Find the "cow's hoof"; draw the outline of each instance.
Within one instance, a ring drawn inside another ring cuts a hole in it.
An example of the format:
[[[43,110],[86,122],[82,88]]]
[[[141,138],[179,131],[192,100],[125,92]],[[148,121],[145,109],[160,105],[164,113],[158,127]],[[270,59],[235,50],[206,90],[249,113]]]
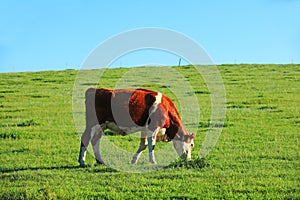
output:
[[[102,161],[96,160],[96,164],[94,165],[104,165],[106,164]]]
[[[131,164],[136,165],[138,162],[138,160],[133,160],[132,159]]]
[[[79,167],[83,168],[87,166],[83,163],[80,163]]]
[[[132,158],[134,159],[131,160],[131,164],[137,164],[138,162],[138,158],[140,158],[136,156]]]
[[[151,160],[150,163],[152,164],[156,164],[158,163],[154,160]]]

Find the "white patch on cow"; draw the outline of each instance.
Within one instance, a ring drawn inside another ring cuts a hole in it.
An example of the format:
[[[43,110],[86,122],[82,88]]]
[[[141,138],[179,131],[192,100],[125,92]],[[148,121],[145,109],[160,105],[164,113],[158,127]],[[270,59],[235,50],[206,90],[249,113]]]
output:
[[[149,111],[149,116],[154,113],[157,109],[158,105],[161,103],[162,97],[162,93],[158,92],[156,96],[155,97],[155,101]]]
[[[166,132],[166,128],[161,128],[158,132],[156,136],[156,140],[157,142],[161,141],[165,142],[169,141],[167,139],[167,135],[165,134]]]
[[[184,151],[185,155],[186,153],[186,158],[187,160],[191,160],[191,152],[194,145],[194,143],[192,140],[190,143],[184,142],[184,147],[183,145]]]
[[[156,97],[156,102],[155,100],[154,104],[160,104],[162,99],[162,93],[158,92],[157,96]]]
[[[148,139],[151,138],[151,141],[148,141],[148,143],[151,142],[151,145],[155,145],[157,140],[156,141],[157,136],[160,131],[161,130],[163,130],[159,127],[157,127],[153,132],[150,130],[148,130]]]

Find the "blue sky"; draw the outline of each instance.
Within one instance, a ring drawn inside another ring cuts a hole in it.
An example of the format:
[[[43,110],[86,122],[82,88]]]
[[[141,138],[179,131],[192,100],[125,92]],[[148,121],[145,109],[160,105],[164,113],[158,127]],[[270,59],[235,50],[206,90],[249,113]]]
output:
[[[163,0],[139,1],[135,0],[119,1],[112,0],[108,1],[82,1],[70,0],[32,1],[2,0],[0,6],[0,72],[55,70],[75,68],[77,70],[93,49],[109,38],[125,31],[145,27],[157,27],[171,29],[181,33],[193,39],[206,50],[208,54],[216,64],[233,63],[300,63],[300,17],[299,13],[300,7],[300,0],[195,0],[185,1]],[[122,57],[115,62],[113,66],[133,66],[153,63],[158,64],[177,65],[179,58],[149,51],[141,52]]]

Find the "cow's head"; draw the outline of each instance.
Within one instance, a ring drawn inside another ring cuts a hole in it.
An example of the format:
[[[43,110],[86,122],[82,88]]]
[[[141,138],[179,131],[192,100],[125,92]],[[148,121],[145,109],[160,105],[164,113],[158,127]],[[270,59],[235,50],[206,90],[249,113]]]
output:
[[[191,153],[192,149],[194,146],[194,139],[196,136],[195,132],[194,134],[193,132],[192,134],[184,136],[184,140],[175,138],[174,140],[173,138],[173,144],[176,151],[180,158],[188,160],[191,160]]]

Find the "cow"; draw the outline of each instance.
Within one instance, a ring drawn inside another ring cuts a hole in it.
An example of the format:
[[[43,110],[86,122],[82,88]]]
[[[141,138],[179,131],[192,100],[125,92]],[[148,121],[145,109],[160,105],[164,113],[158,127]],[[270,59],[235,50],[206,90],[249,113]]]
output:
[[[146,89],[119,89],[113,90],[102,88],[88,88],[85,94],[86,114],[86,127],[81,137],[81,143],[79,157],[80,166],[85,166],[86,149],[91,141],[96,161],[99,164],[105,164],[100,154],[100,140],[106,129],[122,135],[133,133],[140,131],[141,133],[139,148],[133,157],[131,163],[136,164],[140,157],[142,152],[148,145],[149,153],[149,161],[156,164],[154,153],[155,143],[159,141],[167,142],[172,141],[177,154],[184,159],[191,159],[191,151],[194,145],[195,133],[189,134],[185,129],[174,103],[170,98],[159,92]]]

